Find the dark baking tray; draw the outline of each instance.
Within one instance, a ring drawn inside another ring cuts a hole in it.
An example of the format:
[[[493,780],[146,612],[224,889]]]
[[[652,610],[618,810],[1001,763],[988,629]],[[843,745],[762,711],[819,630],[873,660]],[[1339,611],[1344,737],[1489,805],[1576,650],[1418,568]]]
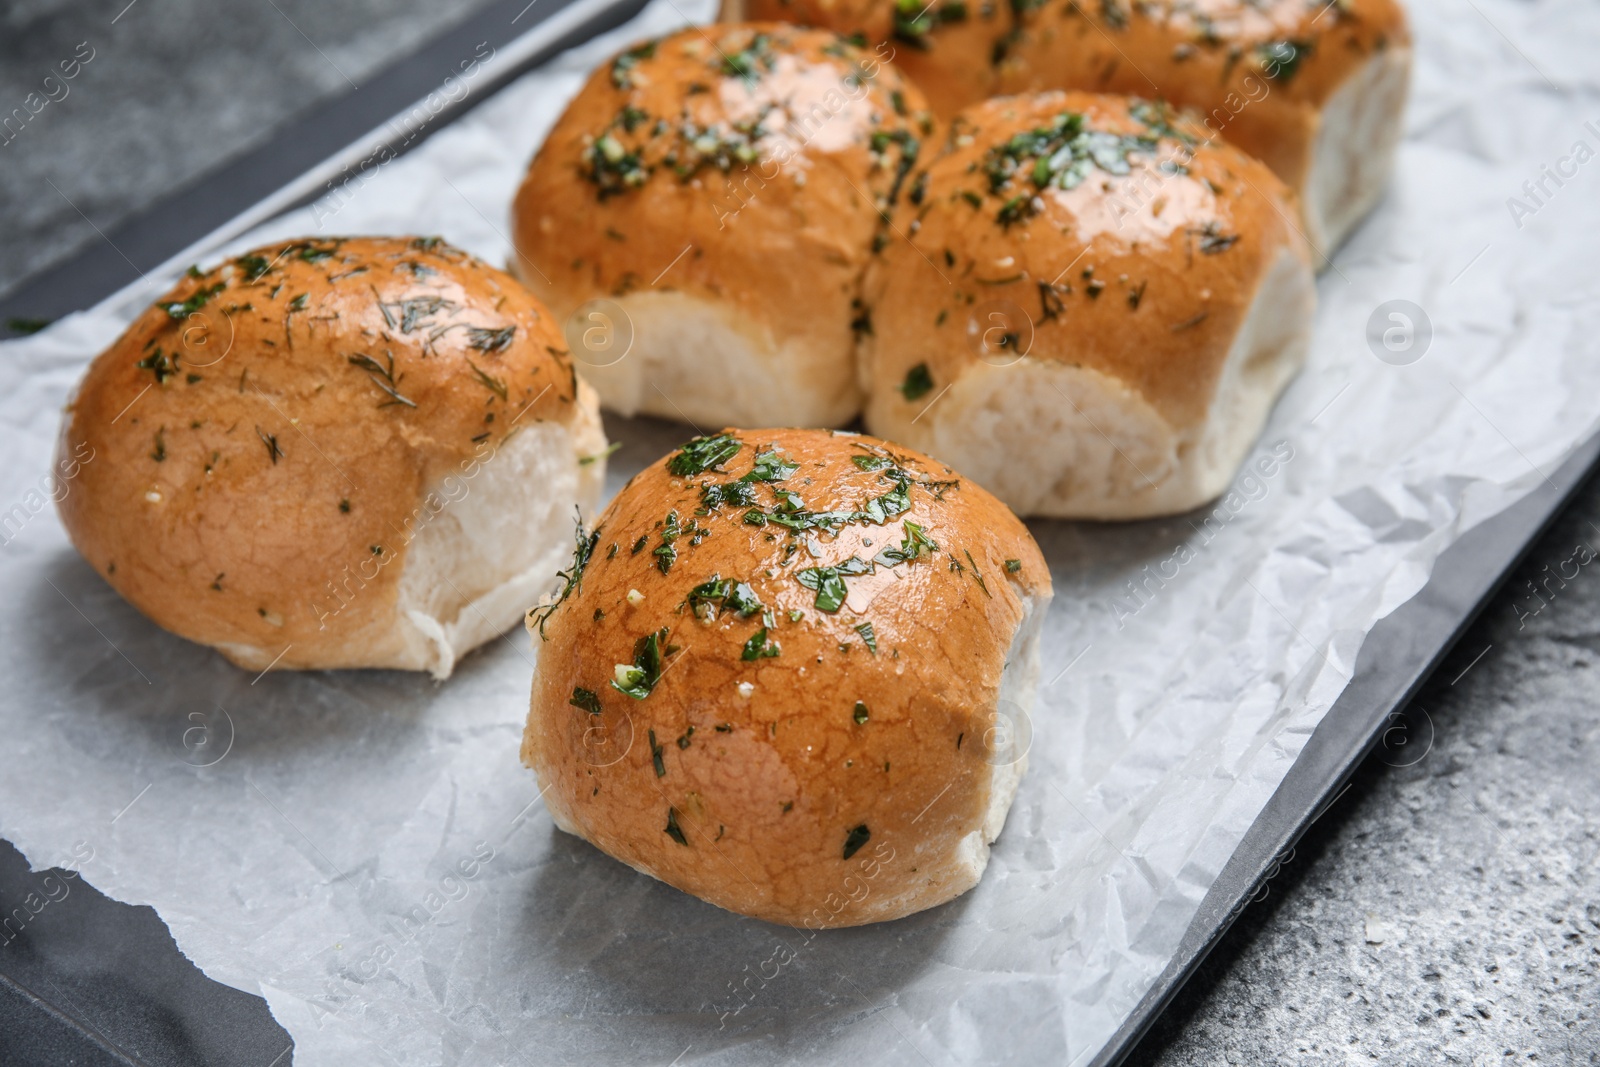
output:
[[[1168,967],[1090,1067],[1112,1067],[1127,1061],[1143,1035],[1251,901],[1258,898],[1305,830],[1335,802],[1360,763],[1377,745],[1426,744],[1406,706],[1513,569],[1596,467],[1600,440],[1593,437],[1518,504],[1469,532],[1441,556],[1425,589],[1374,628],[1358,656],[1354,678],[1326,716],[1207,894]],[[373,149],[372,130],[432,90],[480,41],[524,51],[518,62],[465,99],[444,109],[424,133],[437,132],[522,71],[633,16],[645,0],[510,0],[492,4],[354,90],[126,223],[94,245],[0,298],[0,321],[54,318],[92,305],[217,230],[245,228],[240,219],[267,201],[281,211],[311,201],[323,187],[305,177],[366,138],[357,159]],[[258,998],[209,981],[184,959],[151,909],[120,905],[82,886],[63,907],[58,937],[18,939],[0,959],[0,1058],[6,1064],[144,1064],[249,1063],[281,1067],[292,1060],[292,1045]],[[17,852],[0,841],[0,899],[15,897],[32,877]],[[588,8],[568,29],[534,49],[528,38],[563,10],[567,17]]]

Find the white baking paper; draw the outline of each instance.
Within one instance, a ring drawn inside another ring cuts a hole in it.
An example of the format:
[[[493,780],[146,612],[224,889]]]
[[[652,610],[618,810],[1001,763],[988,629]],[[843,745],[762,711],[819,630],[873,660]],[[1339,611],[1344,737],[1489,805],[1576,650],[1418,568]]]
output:
[[[388,671],[250,675],[146,622],[72,553],[48,504],[51,450],[63,399],[87,362],[159,288],[0,347],[0,507],[7,508],[1,562],[0,831],[38,867],[67,863],[112,898],[155,906],[183,951],[214,979],[262,995],[294,1039],[297,1064],[791,1063],[1082,1063],[1101,1047],[1162,969],[1214,878],[1348,678],[1366,632],[1423,585],[1443,548],[1544,481],[1597,425],[1600,195],[1600,8],[1568,0],[1533,6],[1501,0],[1432,0],[1413,6],[1419,57],[1405,140],[1389,196],[1322,277],[1315,351],[1261,439],[1258,467],[1217,507],[1192,516],[1128,526],[1033,522],[1057,583],[1029,771],[982,885],[952,904],[899,922],[814,935],[727,914],[633,872],[553,828],[517,755],[533,654],[520,631],[471,656],[448,682]],[[311,232],[440,233],[497,263],[507,254],[506,207],[532,149],[592,65],[631,40],[709,15],[707,4],[657,0],[635,22],[522,79],[350,193],[274,222],[233,245]],[[1368,319],[1392,299],[1425,308],[1433,336],[1420,360],[1391,366],[1368,347]],[[687,434],[682,426],[613,419],[612,488]]]

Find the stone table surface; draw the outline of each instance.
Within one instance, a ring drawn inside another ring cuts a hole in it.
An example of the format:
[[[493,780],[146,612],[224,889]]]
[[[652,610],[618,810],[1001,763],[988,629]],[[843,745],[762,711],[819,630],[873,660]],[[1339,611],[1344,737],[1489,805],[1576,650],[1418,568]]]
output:
[[[1600,1064],[1600,559],[1557,578],[1600,551],[1600,487],[1592,482],[1528,557],[1415,702],[1410,717],[1428,724],[1409,747],[1381,748],[1302,841],[1261,902],[1249,909],[1138,1050],[1134,1062],[1167,1065],[1276,1064]],[[62,98],[47,105],[0,154],[0,291],[70,253],[174,188],[229,158],[406,51],[475,6],[412,0],[248,0],[222,5],[186,0],[11,0],[0,8],[0,112],[9,113],[85,41],[94,54]]]

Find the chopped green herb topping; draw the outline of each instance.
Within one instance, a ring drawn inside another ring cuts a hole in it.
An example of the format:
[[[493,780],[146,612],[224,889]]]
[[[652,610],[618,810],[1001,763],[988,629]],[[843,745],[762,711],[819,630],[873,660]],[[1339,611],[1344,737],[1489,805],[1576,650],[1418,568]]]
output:
[[[589,167],[586,175],[598,188],[601,201],[628,189],[640,187],[649,179],[650,171],[637,151],[630,151],[610,133],[600,135],[586,151],[584,157]]]
[[[881,470],[893,466],[893,461],[886,457],[870,455],[857,455],[852,457],[852,461],[858,469],[869,472]]]
[[[576,707],[593,715],[601,715],[603,711],[598,695],[593,691],[580,687],[575,687],[569,700],[569,705]]]
[[[513,325],[500,329],[473,327],[469,328],[469,345],[474,349],[489,353],[501,351],[508,347],[512,340],[517,328]]]
[[[567,570],[557,572],[557,577],[563,580],[563,587],[560,593],[550,604],[534,609],[530,616],[538,627],[541,638],[545,639],[545,624],[558,607],[576,591],[580,591],[584,572],[601,534],[598,526],[593,533],[586,534],[581,517],[577,516],[575,520],[575,544],[573,562]]]
[[[614,669],[614,677],[610,684],[619,691],[637,700],[642,700],[648,697],[661,676],[663,659],[662,644],[669,632],[665,627],[637,640],[634,647],[633,664],[617,664]]]
[[[934,389],[934,382],[927,364],[923,362],[916,365],[908,371],[903,382],[898,388],[907,401],[915,401],[926,395]]]
[[[277,441],[276,436],[265,432],[257,425],[256,430],[259,437],[267,448],[271,461],[275,465],[284,454]]]
[[[503,401],[508,400],[508,389],[506,383],[501,379],[488,374],[468,358],[467,362],[474,375],[475,380],[481,385],[496,395]]]
[[[254,282],[266,274],[271,269],[271,263],[264,256],[256,255],[246,255],[238,258],[235,262],[243,274],[246,282]]]
[[[1013,574],[1020,573],[1022,566],[1020,559],[1008,559],[1004,561],[1005,572]]]
[[[722,610],[735,610],[744,618],[763,610],[764,606],[747,583],[722,578],[716,573],[709,580],[691,590],[688,599],[689,608],[696,616],[708,621],[714,617],[713,602]]]
[[[871,573],[872,565],[853,556],[835,566],[806,568],[795,573],[795,577],[799,584],[816,592],[814,607],[826,612],[835,613],[842,607],[848,596],[848,591],[844,578]]]
[[[1202,254],[1215,255],[1224,252],[1233,246],[1239,239],[1239,234],[1224,234],[1219,231],[1215,222],[1208,222],[1199,232],[1199,248]]]
[[[736,482],[723,484],[707,484],[702,487],[701,497],[702,505],[708,510],[717,508],[725,503],[738,507],[750,507],[756,503],[755,490],[747,476]]]
[[[1130,154],[1153,152],[1158,143],[1155,137],[1123,135],[1087,128],[1083,114],[1063,111],[1051,124],[1016,134],[1006,142],[988,149],[983,164],[991,196],[1015,189],[1015,182],[1026,179],[1031,185],[1008,196],[996,219],[1004,225],[1020,221],[1039,210],[1033,190],[1051,188],[1070,190],[1083,182],[1097,168],[1114,176],[1131,173]]]
[[[773,658],[780,655],[781,649],[778,642],[768,642],[768,629],[764,625],[754,633],[745,643],[741,656],[742,661],[753,661],[763,658]]]
[[[886,566],[914,562],[939,550],[939,545],[926,535],[925,528],[914,522],[907,521],[904,525],[905,535],[898,547],[884,547],[873,560],[874,563]]]
[[[678,822],[676,809],[669,806],[668,818],[665,832],[682,846],[689,846],[686,838]]]
[[[1188,129],[1175,123],[1179,113],[1171,105],[1163,101],[1154,102],[1141,100],[1132,104],[1129,110],[1132,117],[1144,124],[1156,137],[1177,140],[1191,147],[1199,144],[1199,139]]]
[[[866,844],[870,838],[870,829],[863,823],[850,830],[847,835],[843,849],[843,859],[848,860]]]
[[[702,436],[691,439],[667,463],[668,473],[681,477],[688,477],[700,474],[705,470],[718,467],[729,460],[741,450],[741,444],[733,434],[724,433],[711,436]]]
[[[1312,50],[1313,42],[1305,40],[1286,39],[1257,46],[1254,51],[1257,64],[1267,78],[1282,83],[1287,83],[1294,77],[1305,58]]]
[[[378,306],[390,328],[399,328],[402,333],[409,334],[420,326],[427,324],[427,320],[442,310],[454,309],[455,303],[438,296],[423,296],[390,303],[379,302]]]
[[[663,748],[657,741],[654,730],[650,729],[648,733],[648,737],[654,769],[657,777],[664,777],[666,773],[663,754]]]
[[[864,702],[858,701],[854,704],[853,719],[858,725],[862,725],[868,722],[869,718],[869,708]]]
[[[776,449],[758,453],[752,469],[738,480],[743,483],[758,482],[772,483],[784,480],[799,469],[799,464],[788,461]]]
[[[979,572],[975,561],[968,550],[963,551],[972,569],[972,575],[986,596],[992,598],[985,581]]]
[[[855,627],[856,631],[860,633],[871,654],[875,655],[877,651],[877,643],[875,631],[871,622],[865,622]]]
[[[721,56],[720,70],[724,76],[741,78],[748,85],[753,85],[761,75],[774,69],[775,58],[770,48],[770,35],[757,32],[743,50]]]
[[[398,383],[394,373],[394,359],[391,352],[387,357],[387,367],[363,353],[347,356],[348,362],[366,372],[367,376],[391,399],[378,403],[379,408],[400,404],[415,408],[415,402],[404,396],[398,390]]]
[[[935,0],[895,0],[893,32],[896,38],[917,48],[925,50],[929,48],[928,37],[940,24],[963,21],[969,16],[965,0],[946,0],[942,4]]]
[[[626,90],[634,88],[633,71],[641,60],[653,58],[659,43],[655,40],[648,40],[618,55],[613,61],[611,67],[611,78],[615,87]]]
[[[171,302],[160,305],[172,320],[182,320],[205,305],[211,297],[223,291],[227,284],[223,282],[217,282],[211,286],[198,289],[185,300],[178,302]]]
[[[160,347],[156,347],[135,365],[139,368],[149,370],[153,373],[158,383],[163,383],[169,378],[178,374],[180,357],[177,351],[169,354],[164,353]]]
[[[677,561],[677,551],[674,544],[682,532],[676,510],[668,512],[662,534],[662,544],[655,549],[653,553],[657,558],[658,569],[664,574],[669,573],[672,565]]]

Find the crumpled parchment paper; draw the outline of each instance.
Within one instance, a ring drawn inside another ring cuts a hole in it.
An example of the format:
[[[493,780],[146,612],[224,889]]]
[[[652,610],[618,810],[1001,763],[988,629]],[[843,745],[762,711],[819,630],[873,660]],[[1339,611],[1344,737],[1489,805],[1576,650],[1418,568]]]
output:
[[[982,885],[953,904],[892,924],[811,934],[735,917],[647,879],[553,828],[517,755],[533,653],[519,630],[470,657],[448,682],[384,672],[249,675],[150,624],[113,594],[68,546],[49,503],[52,448],[62,402],[87,361],[167,282],[0,348],[1,628],[0,830],[39,867],[66,863],[111,897],[156,908],[183,951],[214,979],[263,995],[295,1040],[298,1064],[1082,1062],[1099,1049],[1159,973],[1217,873],[1348,678],[1366,632],[1421,587],[1444,547],[1539,484],[1597,424],[1600,243],[1599,9],[1569,0],[1533,7],[1497,0],[1413,4],[1419,54],[1405,140],[1388,197],[1323,275],[1316,347],[1232,493],[1200,514],[1130,526],[1033,522],[1057,583],[1029,771]],[[314,232],[437,232],[497,263],[506,259],[506,207],[530,153],[588,69],[620,45],[710,14],[707,4],[657,0],[636,21],[526,76],[347,195],[276,220],[231,246]],[[688,434],[678,425],[612,419],[611,488]],[[1415,334],[1381,343],[1391,300],[1413,301]]]

